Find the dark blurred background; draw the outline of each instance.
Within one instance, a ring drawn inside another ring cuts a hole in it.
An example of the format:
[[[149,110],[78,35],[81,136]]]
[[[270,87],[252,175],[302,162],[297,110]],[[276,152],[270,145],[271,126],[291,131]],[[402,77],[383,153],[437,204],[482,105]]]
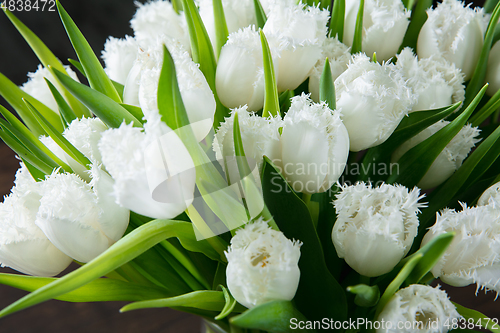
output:
[[[169,309],[139,310],[121,314],[117,311],[126,303],[120,302],[90,303],[68,303],[53,300],[9,316],[0,320],[0,332],[30,333],[35,332],[43,333],[68,332],[78,333],[133,332],[149,333],[158,332],[187,333],[200,332],[201,321],[196,317]],[[61,1],[93,48],[96,54],[100,56],[103,45],[108,36],[121,37],[133,34],[128,22],[136,10],[133,1],[113,0],[100,0],[72,1]],[[18,85],[26,82],[26,73],[35,71],[39,62],[29,47],[4,15],[0,13],[0,71]],[[67,63],[66,58],[77,59],[56,12],[33,12],[16,12],[17,16],[42,39],[58,58]],[[481,292],[475,297],[475,286],[465,288],[445,287],[453,301],[475,309],[493,318],[500,318],[500,307],[494,301],[495,293],[485,295]],[[1,142],[0,147],[0,195],[8,194],[12,186],[18,163],[10,149]],[[0,309],[20,298],[27,293],[10,287],[0,286]],[[14,273],[9,268],[2,268],[0,272]],[[0,104],[7,105],[0,97]],[[476,1],[477,5],[484,1]]]

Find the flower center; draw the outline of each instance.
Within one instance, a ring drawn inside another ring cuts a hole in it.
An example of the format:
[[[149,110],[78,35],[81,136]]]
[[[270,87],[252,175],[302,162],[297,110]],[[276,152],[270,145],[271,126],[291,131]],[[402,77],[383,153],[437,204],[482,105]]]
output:
[[[254,257],[253,255],[251,262],[252,265],[255,266],[260,265],[260,267],[266,267],[266,266],[268,263],[267,259],[271,256],[268,253],[264,252],[263,252]]]

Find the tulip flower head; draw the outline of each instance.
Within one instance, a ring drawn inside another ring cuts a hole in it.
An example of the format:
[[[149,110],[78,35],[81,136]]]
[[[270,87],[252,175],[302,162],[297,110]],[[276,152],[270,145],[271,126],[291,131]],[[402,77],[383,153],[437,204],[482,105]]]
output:
[[[298,265],[301,242],[288,240],[282,232],[271,229],[262,219],[255,222],[246,224],[243,228],[238,230],[231,240],[231,244],[225,253],[228,261],[226,272],[228,288],[235,299],[241,304],[249,308],[274,300],[291,300],[295,295],[300,277],[300,271]]]
[[[353,56],[352,62],[348,65],[348,69],[335,80],[335,88],[337,100],[337,107],[341,112],[341,118],[349,134],[351,151],[360,151],[380,144],[388,139],[403,118],[412,108],[416,100],[415,96],[406,83],[401,71],[394,64],[380,64],[373,62],[365,54],[358,54]]]
[[[435,277],[450,285],[460,287],[475,283],[480,287],[500,292],[500,258],[498,254],[500,250],[500,210],[498,206],[491,205],[468,208],[463,204],[463,210],[459,212],[447,209],[437,214],[436,223],[432,226],[422,240],[422,247],[436,236],[453,231],[455,235],[452,242],[443,255],[431,271]]]
[[[455,65],[448,62],[443,57],[433,56],[427,58],[418,60],[410,48],[404,48],[397,57],[397,62],[396,66],[401,69],[408,85],[417,96],[417,103],[413,106],[412,111],[435,109],[448,106],[455,103],[463,101],[465,96],[465,90],[463,74]]]
[[[448,331],[453,321],[461,317],[457,311],[455,306],[449,299],[445,291],[425,285],[413,284],[408,287],[398,290],[386,305],[377,320],[382,321],[386,323],[383,328],[377,330],[377,333],[394,333],[398,332],[417,333],[440,333]],[[401,324],[405,325],[403,330]]]
[[[332,232],[332,240],[339,257],[344,258],[348,265],[362,275],[373,277],[387,273],[393,269],[411,248],[414,238],[417,234],[419,208],[424,207],[419,201],[422,197],[417,187],[410,191],[401,185],[394,185],[383,184],[375,189],[370,184],[358,183],[352,186],[343,186],[333,203],[337,213],[337,219]]]
[[[484,206],[490,204],[494,204],[496,201],[499,205],[500,203],[500,182],[498,182],[493,185],[486,190],[481,196],[478,200],[478,206]]]
[[[105,64],[105,71],[109,78],[121,84],[125,84],[128,75],[138,55],[139,49],[139,45],[136,39],[127,35],[122,39],[111,37],[107,39],[104,45],[104,49],[102,52],[102,58]]]
[[[451,176],[460,166],[471,150],[479,140],[477,138],[480,132],[479,129],[468,124],[462,128],[459,132],[447,145],[434,161],[424,176],[417,185],[424,190],[438,186]],[[392,156],[392,161],[397,161],[409,150],[430,137],[450,123],[447,121],[442,120],[427,128],[409,140],[405,142],[395,150]]]
[[[362,51],[371,56],[376,51],[378,59],[387,61],[397,53],[402,42],[409,24],[410,12],[406,10],[401,0],[365,0],[364,5],[363,25],[362,34]],[[358,11],[359,11],[360,0],[350,0],[346,1],[345,14],[344,37],[343,41],[347,45],[352,47]]]
[[[21,167],[16,174],[15,185],[10,193],[0,205],[0,262],[2,266],[8,266],[23,273],[40,276],[53,276],[58,274],[62,271],[71,263],[71,259],[53,245],[41,230],[35,223],[36,216],[40,205],[40,183],[36,183],[25,166],[21,163]]]
[[[431,8],[427,10],[427,18],[419,34],[417,45],[417,53],[420,58],[426,58],[436,55],[442,57],[462,70],[466,80],[470,79],[479,58],[483,43],[483,35],[486,29],[487,22],[482,8],[473,9],[469,7],[464,7],[464,2],[457,0],[444,0],[438,4],[435,10]]]
[[[485,81],[490,84],[489,85],[487,92],[488,95],[493,96],[500,88],[500,43],[498,40],[493,46],[490,51],[487,67],[486,77]]]

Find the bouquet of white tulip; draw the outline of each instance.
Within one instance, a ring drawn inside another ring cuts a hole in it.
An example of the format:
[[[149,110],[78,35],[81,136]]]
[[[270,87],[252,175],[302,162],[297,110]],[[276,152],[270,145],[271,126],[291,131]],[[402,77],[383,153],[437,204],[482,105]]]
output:
[[[487,0],[483,8],[465,6],[460,0],[444,0],[434,7],[430,0],[302,0],[156,0],[140,5],[131,21],[135,36],[107,39],[102,56],[104,68],[73,20],[58,1],[56,7],[79,60],[68,60],[74,69],[62,64],[37,36],[15,16],[7,1],[1,8],[40,59],[40,67],[21,88],[0,73],[0,92],[12,109],[0,106],[0,138],[15,151],[21,163],[13,189],[0,205],[0,263],[31,276],[0,273],[0,283],[32,292],[0,311],[1,317],[53,298],[69,301],[131,301],[121,311],[167,306],[204,317],[208,332],[280,332],[333,330],[355,332],[442,332],[466,328],[500,331],[497,320],[452,302],[443,290],[428,285],[437,278],[453,286],[472,285],[500,293],[500,1]],[[62,277],[56,277],[74,260],[82,266]]]

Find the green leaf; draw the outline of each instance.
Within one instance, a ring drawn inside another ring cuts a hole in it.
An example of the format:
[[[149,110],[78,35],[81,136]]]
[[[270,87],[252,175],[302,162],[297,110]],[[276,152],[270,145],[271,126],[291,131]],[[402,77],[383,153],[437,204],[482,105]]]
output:
[[[57,89],[49,80],[45,78],[45,80],[55,100],[58,105],[59,112],[64,126],[67,128],[72,121],[78,118],[70,107],[66,102]]]
[[[221,320],[228,316],[234,309],[237,304],[237,302],[236,301],[225,287],[221,285],[222,291],[224,296],[225,302],[224,308],[221,310],[220,314],[215,317],[216,320]],[[238,307],[245,309],[244,307],[240,306]],[[243,310],[244,311],[239,311],[241,312],[245,311]]]
[[[416,185],[423,177],[434,161],[447,145],[458,133],[463,127],[486,91],[488,85],[485,85],[472,102],[457,118],[430,137],[411,149],[402,156],[399,161],[399,169],[397,173],[392,173],[389,177],[387,183],[398,183],[408,187]]]
[[[324,68],[322,74],[320,78],[319,93],[319,97],[320,101],[326,102],[330,109],[335,110],[336,106],[335,87],[332,78],[331,70],[328,58],[326,58]]]
[[[380,291],[377,285],[373,286],[369,286],[364,284],[358,284],[360,285],[351,286],[347,287],[347,291],[356,295],[354,300],[355,304],[361,307],[370,307],[375,306],[378,302],[380,298]]]
[[[416,0],[402,0],[403,4],[404,5],[406,9],[411,10],[412,10],[413,7]]]
[[[476,127],[481,125],[488,117],[500,108],[500,90],[498,90],[488,101],[484,106],[471,117],[470,121],[471,125]]]
[[[292,329],[294,318],[297,322],[306,320],[302,313],[297,310],[290,301],[272,301],[250,309],[241,314],[230,319],[230,323],[242,328],[254,329],[258,329],[271,332],[295,332],[296,330]],[[302,332],[316,332],[313,330],[299,330]]]
[[[69,58],[68,57],[68,61],[85,77],[87,77],[87,76],[83,67],[79,61]]]
[[[472,319],[474,320],[474,324],[481,320],[481,326],[486,329],[492,332],[500,332],[500,327],[498,323],[498,319],[494,320],[491,319],[479,312],[462,306],[454,302],[452,303],[456,306],[457,312],[465,318],[465,320]]]
[[[331,2],[331,0],[305,0],[301,2],[304,3],[310,6],[315,6],[320,8],[325,9],[330,6]]]
[[[44,43],[12,13],[9,10],[5,11],[6,15],[26,41],[38,58],[44,67],[51,66],[65,74],[68,75],[63,65]],[[61,90],[63,94],[73,109],[77,113],[79,117],[84,116],[90,116],[89,111],[77,100],[58,82],[56,82],[57,88]]]
[[[351,50],[351,54],[355,54],[361,52],[362,52],[362,39],[363,27],[364,5],[364,0],[360,0],[360,2],[356,21],[352,47]]]
[[[420,0],[416,2],[415,9],[411,11],[411,16],[410,23],[405,34],[403,41],[401,45],[400,50],[406,47],[410,47],[415,51],[417,47],[418,36],[422,27],[427,19],[427,15],[426,10],[432,6],[433,0]],[[410,2],[414,3],[414,0],[407,0],[408,4]]]
[[[42,172],[27,161],[25,159],[21,158],[22,162],[24,163],[28,170],[31,175],[37,182],[42,181],[45,179],[46,174]]]
[[[141,122],[134,117],[124,108],[119,104],[107,96],[62,74],[62,73],[54,69],[54,73],[68,90],[85,105],[108,126],[115,128],[119,127],[123,122],[127,123],[132,123],[138,127],[142,127]]]
[[[263,8],[259,0],[254,0],[255,16],[256,14],[257,27],[261,29],[263,28],[267,20],[267,17]]]
[[[132,105],[120,103],[120,105],[128,111],[134,118],[138,120],[142,123],[145,123],[145,120],[143,120],[144,116],[142,109],[139,107]]]
[[[499,0],[486,0],[483,7],[486,13],[492,13],[495,7],[499,2]]]
[[[86,285],[65,294],[54,298],[58,300],[70,302],[90,302],[113,301],[139,301],[164,297],[168,294],[161,288],[147,287],[137,284],[106,278],[101,278],[91,282]],[[7,285],[19,289],[32,292],[58,280],[58,278],[51,278],[28,276],[13,274],[0,273],[0,284]]]
[[[217,58],[219,57],[222,46],[226,43],[228,35],[229,35],[225,17],[224,8],[223,10],[222,0],[213,0],[213,11],[215,24],[216,42],[215,49]]]
[[[105,95],[115,102],[120,103],[121,99],[108,76],[105,73],[101,65],[99,60],[83,35],[74,22],[62,6],[60,2],[57,0],[57,6],[59,14],[69,38],[83,67],[90,85],[93,89]],[[66,86],[64,82],[62,82],[64,86]],[[61,80],[60,76],[57,77]],[[71,91],[67,86],[67,89]]]
[[[310,320],[320,320],[324,318],[330,318],[341,321],[347,319],[347,308],[345,291],[331,274],[326,266],[320,241],[313,225],[309,211],[305,203],[298,197],[268,158],[264,156],[263,179],[263,187],[264,199],[279,228],[287,238],[299,240],[303,242],[299,264],[301,275],[297,292],[294,299],[300,311]]]
[[[2,317],[67,293],[87,284],[112,271],[140,255],[164,239],[176,236],[179,229],[192,228],[191,223],[168,220],[155,220],[137,228],[125,236],[93,260],[61,278],[27,295],[4,309],[0,313],[0,317]]]
[[[467,86],[466,91],[466,97],[463,105],[467,106],[473,102],[473,98],[480,90],[485,80],[488,60],[496,27],[498,22],[500,19],[500,1],[496,6],[493,12],[489,22],[488,27],[485,34],[484,43],[480,55],[479,59],[473,74],[470,81]]]
[[[276,77],[271,52],[266,38],[263,31],[260,29],[260,35],[262,47],[263,55],[263,64],[265,79],[265,94],[263,110],[262,116],[266,117],[269,115],[273,116],[280,115],[280,108]]]
[[[344,31],[345,9],[345,0],[334,0],[333,8],[330,23],[330,31],[329,35],[333,37],[337,36],[338,39],[341,43],[343,40]]]

